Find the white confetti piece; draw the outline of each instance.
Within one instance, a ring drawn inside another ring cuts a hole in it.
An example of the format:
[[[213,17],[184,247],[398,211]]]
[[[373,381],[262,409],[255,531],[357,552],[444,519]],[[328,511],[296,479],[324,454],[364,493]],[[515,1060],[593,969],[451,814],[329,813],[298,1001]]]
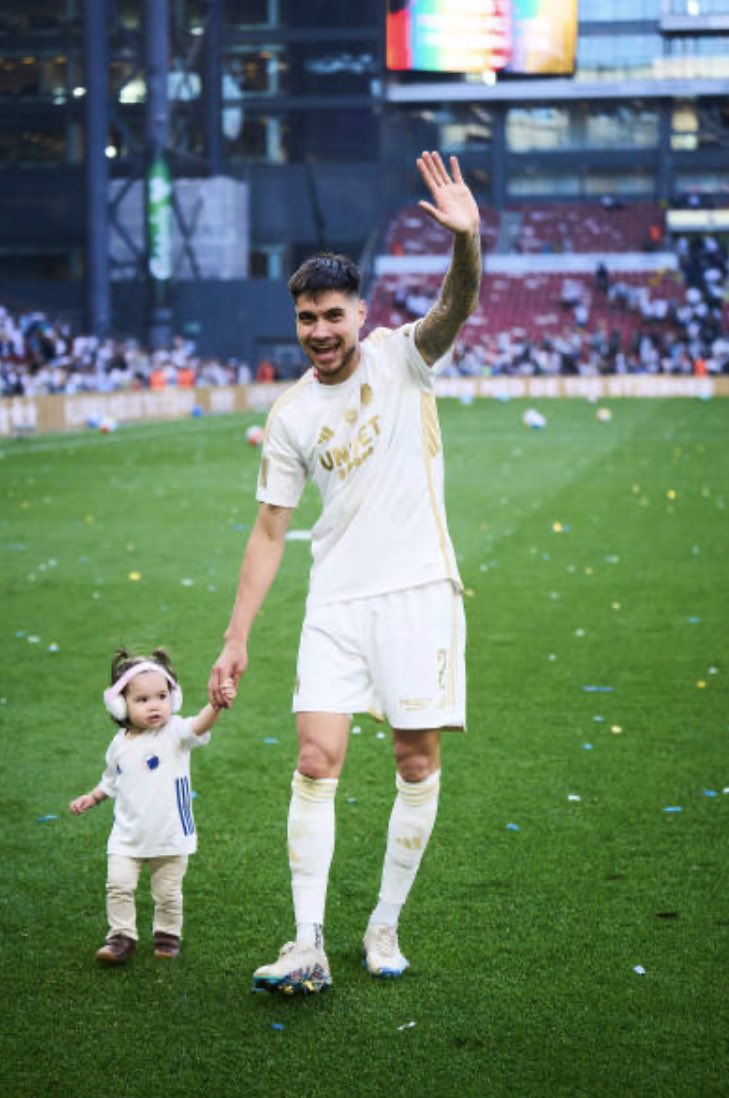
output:
[[[640,965],[633,966],[633,971],[637,974],[642,975],[646,974],[646,970],[644,966]]]

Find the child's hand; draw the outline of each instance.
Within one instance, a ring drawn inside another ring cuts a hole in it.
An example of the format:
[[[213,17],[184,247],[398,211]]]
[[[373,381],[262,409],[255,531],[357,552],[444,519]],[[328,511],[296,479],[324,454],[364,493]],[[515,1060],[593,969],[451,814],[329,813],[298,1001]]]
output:
[[[223,684],[221,688],[223,699],[227,708],[229,708],[237,695],[237,690],[233,680],[228,678]]]
[[[72,813],[76,815],[80,815],[92,808],[98,803],[94,797],[90,794],[85,794],[76,798],[69,804],[69,808]]]

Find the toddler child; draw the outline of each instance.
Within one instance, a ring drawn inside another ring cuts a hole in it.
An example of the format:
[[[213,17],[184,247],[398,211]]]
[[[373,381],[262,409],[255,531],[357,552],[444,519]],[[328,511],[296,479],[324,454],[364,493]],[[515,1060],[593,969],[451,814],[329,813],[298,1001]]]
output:
[[[194,717],[177,716],[182,706],[182,692],[166,651],[158,647],[150,657],[132,656],[126,649],[118,649],[112,661],[111,686],[103,692],[104,705],[119,729],[106,752],[106,766],[98,786],[71,802],[70,811],[78,816],[109,798],[115,798],[114,821],[107,848],[108,866],[106,889],[109,930],[105,944],[95,953],[100,962],[122,964],[135,952],[137,937],[135,895],[143,863],[148,862],[154,907],[154,955],[169,960],[179,955],[182,926],[182,883],[190,855],[198,846],[190,790],[190,751],[207,743],[220,710],[208,704]],[[225,701],[230,705],[236,693],[232,680],[225,685]]]

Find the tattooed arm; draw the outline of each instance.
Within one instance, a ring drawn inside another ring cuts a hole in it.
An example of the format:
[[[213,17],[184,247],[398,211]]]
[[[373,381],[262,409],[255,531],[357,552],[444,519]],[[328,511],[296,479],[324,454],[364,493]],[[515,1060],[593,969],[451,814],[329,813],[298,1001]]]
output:
[[[452,258],[437,300],[416,328],[415,341],[419,351],[427,363],[432,366],[452,345],[462,325],[478,304],[482,265],[480,243],[480,218],[477,204],[470,190],[463,180],[456,157],[450,157],[451,177],[439,154],[424,152],[416,163],[433,201],[420,201],[420,206],[435,220],[454,234]]]

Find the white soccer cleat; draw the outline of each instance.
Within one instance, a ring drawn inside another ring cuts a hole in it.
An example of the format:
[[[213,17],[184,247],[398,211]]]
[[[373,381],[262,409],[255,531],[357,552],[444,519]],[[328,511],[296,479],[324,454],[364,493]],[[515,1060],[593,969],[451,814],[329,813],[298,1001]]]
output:
[[[282,947],[278,959],[272,964],[259,967],[253,974],[253,991],[278,991],[290,995],[298,993],[303,994],[321,992],[330,987],[332,982],[328,961],[324,952],[306,943],[296,941],[287,943]]]
[[[375,924],[367,928],[363,942],[364,964],[368,972],[374,976],[384,978],[398,977],[409,967],[409,963],[399,949],[396,927],[382,924]]]

